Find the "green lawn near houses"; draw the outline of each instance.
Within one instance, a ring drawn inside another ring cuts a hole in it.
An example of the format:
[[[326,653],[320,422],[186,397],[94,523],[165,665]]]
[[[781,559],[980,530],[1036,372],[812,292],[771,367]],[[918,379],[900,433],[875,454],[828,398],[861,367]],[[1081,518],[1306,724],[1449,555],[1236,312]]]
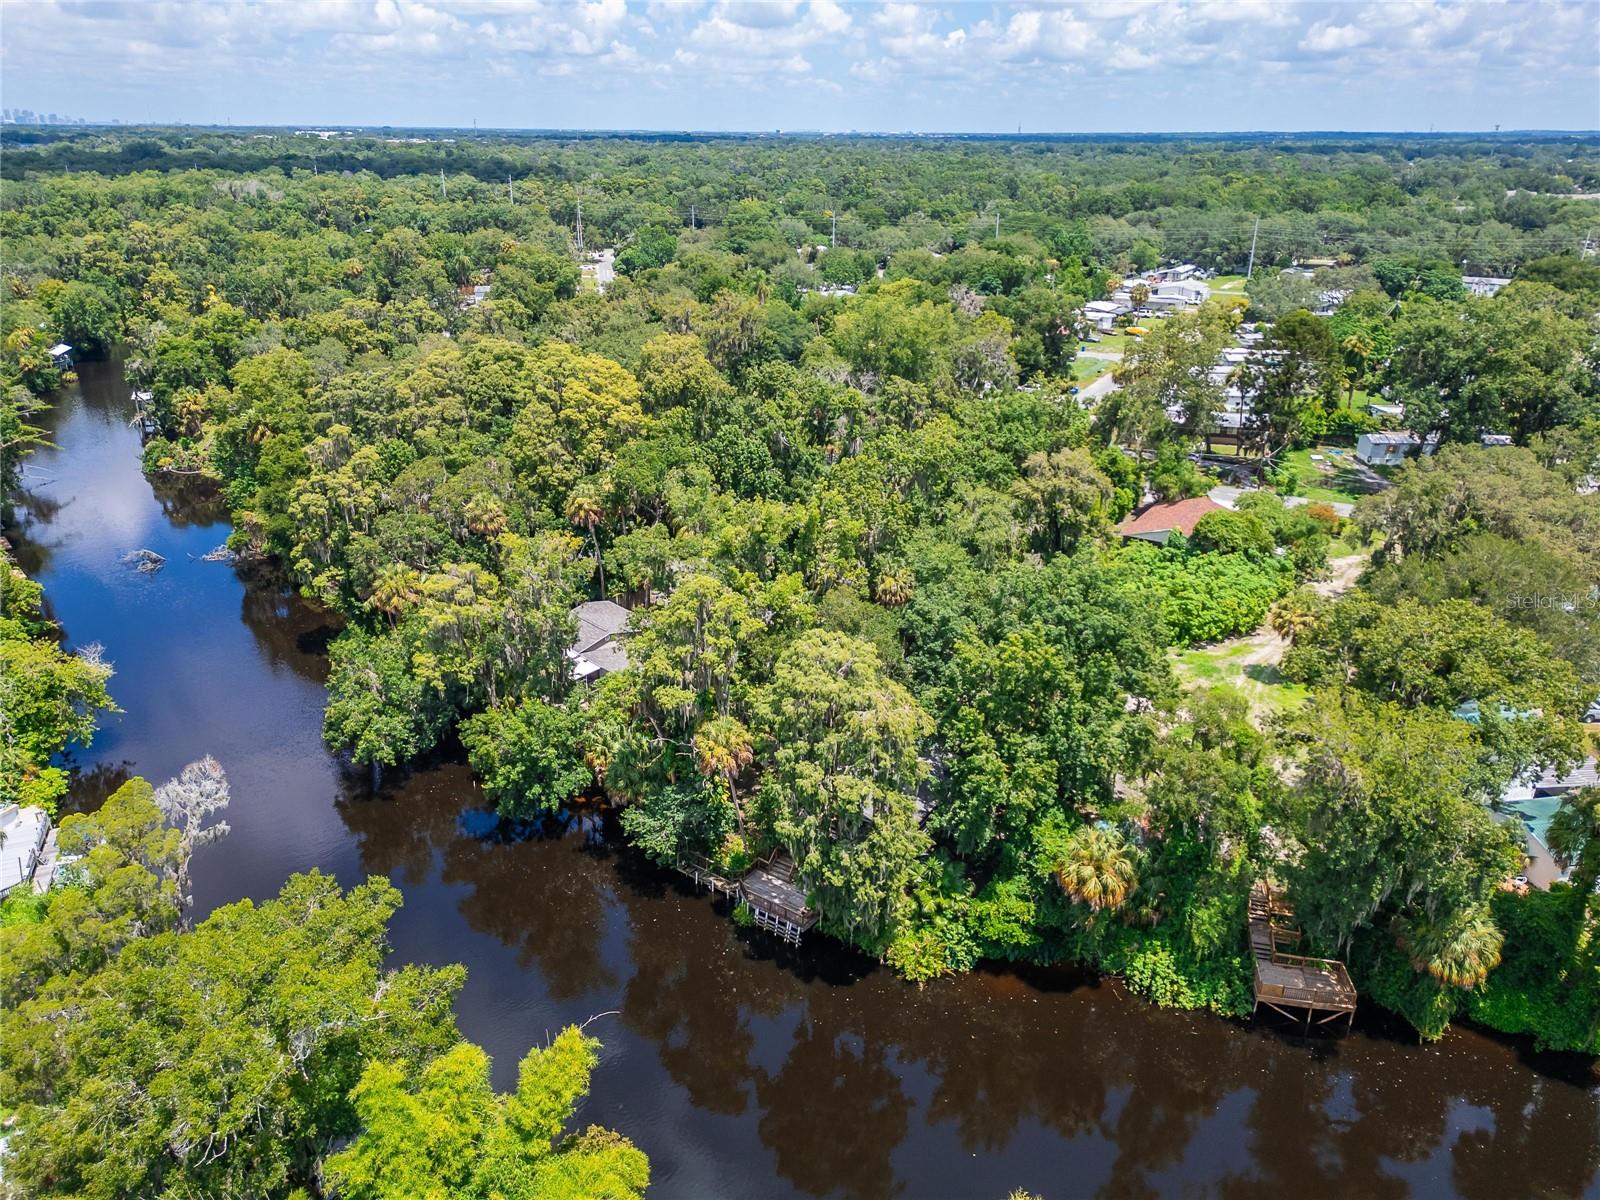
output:
[[[1284,466],[1293,471],[1298,480],[1291,493],[1312,500],[1354,503],[1367,493],[1360,471],[1356,468],[1353,449],[1324,446],[1291,451],[1283,457]]]
[[[1087,346],[1090,350],[1109,351],[1125,351],[1131,342],[1137,340],[1126,334],[1120,332],[1116,333],[1102,334],[1097,342],[1081,342],[1079,346]]]

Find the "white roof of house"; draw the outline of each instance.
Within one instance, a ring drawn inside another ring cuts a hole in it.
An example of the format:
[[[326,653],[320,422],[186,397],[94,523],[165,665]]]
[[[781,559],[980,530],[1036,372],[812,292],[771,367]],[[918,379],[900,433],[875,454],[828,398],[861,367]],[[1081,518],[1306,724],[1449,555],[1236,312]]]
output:
[[[1375,445],[1415,445],[1421,443],[1421,439],[1412,433],[1400,431],[1382,431],[1362,434],[1361,439]]]
[[[32,878],[39,851],[45,840],[50,827],[49,816],[40,808],[9,805],[0,810],[0,834],[4,835],[0,850],[0,896]]]

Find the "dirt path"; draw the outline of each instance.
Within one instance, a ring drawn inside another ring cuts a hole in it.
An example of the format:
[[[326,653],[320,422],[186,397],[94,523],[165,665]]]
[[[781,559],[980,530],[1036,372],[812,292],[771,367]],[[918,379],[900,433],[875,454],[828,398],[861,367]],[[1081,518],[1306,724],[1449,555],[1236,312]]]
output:
[[[1350,590],[1367,566],[1370,554],[1362,553],[1329,560],[1330,573],[1327,579],[1316,581],[1311,584],[1312,589],[1324,597],[1335,598]]]

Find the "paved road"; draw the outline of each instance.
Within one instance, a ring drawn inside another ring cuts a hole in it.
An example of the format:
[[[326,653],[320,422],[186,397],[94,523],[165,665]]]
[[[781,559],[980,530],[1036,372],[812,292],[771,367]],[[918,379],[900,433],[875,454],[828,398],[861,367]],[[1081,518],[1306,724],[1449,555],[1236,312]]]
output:
[[[595,252],[592,259],[581,264],[580,271],[593,277],[599,291],[603,293],[615,277],[614,260],[616,251],[612,248],[605,248]]]
[[[1112,372],[1108,372],[1080,389],[1078,399],[1086,401],[1092,401],[1104,396],[1117,388]]]

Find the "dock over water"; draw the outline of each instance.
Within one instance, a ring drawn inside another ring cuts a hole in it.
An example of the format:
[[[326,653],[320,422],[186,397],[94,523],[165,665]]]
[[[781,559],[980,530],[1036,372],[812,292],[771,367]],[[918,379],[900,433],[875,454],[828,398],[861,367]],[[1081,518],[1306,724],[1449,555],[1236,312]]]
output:
[[[683,855],[678,862],[678,868],[698,885],[742,901],[748,906],[757,927],[765,929],[794,944],[798,944],[803,933],[816,924],[818,914],[807,906],[805,893],[795,881],[795,863],[787,852],[780,850],[768,856],[740,878],[730,878],[719,872],[705,855]]]
[[[1325,1024],[1343,1017],[1352,1025],[1358,996],[1344,963],[1337,960],[1310,957],[1291,952],[1302,942],[1302,932],[1293,924],[1294,913],[1285,896],[1265,881],[1258,881],[1251,891],[1248,907],[1249,936],[1254,959],[1254,997],[1256,1010],[1263,1004],[1281,1015],[1310,1024]]]

